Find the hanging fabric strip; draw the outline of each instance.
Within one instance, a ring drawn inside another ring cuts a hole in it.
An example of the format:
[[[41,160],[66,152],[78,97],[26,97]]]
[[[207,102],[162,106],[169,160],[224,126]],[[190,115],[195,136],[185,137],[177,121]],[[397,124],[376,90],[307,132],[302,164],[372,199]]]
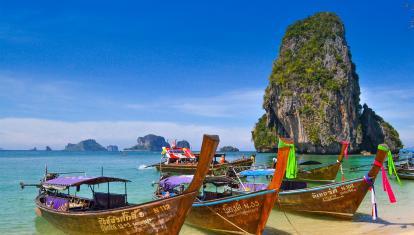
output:
[[[370,186],[369,189],[371,193],[371,197],[372,211],[372,219],[375,221],[377,219],[378,215],[377,205],[375,195],[375,191],[373,182],[367,174],[364,178],[365,182]]]
[[[286,175],[285,173],[287,179],[291,179],[296,178],[297,174],[297,163],[295,153],[295,149],[294,144],[288,144],[284,142],[283,141],[281,138],[279,138],[278,149],[285,147],[289,147],[290,148],[288,158],[286,171]]]
[[[378,145],[378,149],[383,151],[387,152],[388,170],[389,175],[392,175],[394,173],[395,177],[396,176],[397,181],[401,186],[401,182],[396,171],[395,165],[393,159],[391,151],[386,147],[382,145]]]
[[[345,145],[344,153],[343,153],[346,159],[348,160],[348,156],[349,142],[345,141],[342,141],[341,144],[344,145]]]
[[[373,220],[376,220],[377,218],[377,213],[378,213],[377,209],[377,205],[375,195],[375,190],[373,185],[370,189],[371,193],[371,197],[372,209],[372,216]]]
[[[340,163],[337,159],[337,161],[340,165],[341,177],[342,182],[344,182],[346,180],[345,177],[343,170],[343,168],[341,162]]]
[[[387,175],[383,166],[381,163],[375,160],[373,164],[381,168],[382,181],[383,185],[383,189],[386,193],[387,192],[389,200],[391,203],[395,203],[396,202],[396,198],[394,194],[391,186],[387,177]]]

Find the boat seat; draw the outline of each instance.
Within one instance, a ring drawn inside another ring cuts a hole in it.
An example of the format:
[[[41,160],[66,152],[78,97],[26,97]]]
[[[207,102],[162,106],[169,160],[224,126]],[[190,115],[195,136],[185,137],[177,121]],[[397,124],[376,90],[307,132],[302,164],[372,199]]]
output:
[[[286,190],[290,190],[301,189],[307,188],[307,184],[306,182],[294,181],[289,180],[285,180],[282,182],[281,189],[282,191]]]
[[[48,207],[58,211],[67,211],[69,208],[69,201],[67,198],[63,198],[52,196],[46,196],[45,199],[45,205]]]
[[[117,194],[109,193],[111,194],[106,193],[96,192],[94,194],[94,206],[95,208],[104,209],[108,209],[121,207],[127,205],[126,200],[126,195],[124,194]]]

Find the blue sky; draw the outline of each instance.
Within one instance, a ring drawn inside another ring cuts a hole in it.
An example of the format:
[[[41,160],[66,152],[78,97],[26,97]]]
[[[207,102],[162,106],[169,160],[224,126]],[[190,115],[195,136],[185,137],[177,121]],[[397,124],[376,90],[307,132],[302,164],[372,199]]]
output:
[[[345,23],[347,40],[360,78],[362,100],[398,129],[405,145],[414,146],[414,84],[414,28],[409,28],[414,16],[414,1],[291,1],[283,3],[272,1],[209,1],[201,4],[190,1],[159,1],[155,2],[123,1],[114,2],[98,1],[71,1],[67,3],[47,2],[15,2],[1,3],[0,12],[0,148],[23,149],[48,145],[60,150],[67,142],[77,142],[84,138],[94,138],[103,145],[116,144],[125,147],[133,145],[137,136],[153,133],[170,138],[187,138],[197,148],[203,132],[219,133],[223,144],[231,144],[243,149],[253,149],[250,132],[257,118],[264,112],[261,107],[263,92],[286,27],[296,21],[320,11],[329,11],[337,13]]]

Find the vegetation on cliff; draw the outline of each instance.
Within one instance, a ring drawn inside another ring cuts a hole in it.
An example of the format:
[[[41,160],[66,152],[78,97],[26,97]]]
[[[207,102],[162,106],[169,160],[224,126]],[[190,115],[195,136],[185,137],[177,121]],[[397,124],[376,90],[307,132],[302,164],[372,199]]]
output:
[[[277,144],[277,138],[275,134],[275,131],[272,131],[273,128],[268,128],[267,125],[267,120],[266,115],[263,115],[258,121],[255,126],[254,130],[252,132],[252,140],[253,138],[255,148],[263,152],[267,152],[274,151]]]
[[[359,79],[346,41],[344,25],[336,14],[323,12],[299,21],[289,26],[282,40],[278,57],[273,64],[272,72],[269,78],[269,84],[265,91],[263,107],[267,112],[258,121],[252,132],[252,137],[257,151],[272,151],[276,146],[277,136],[281,136],[293,138],[300,152],[319,153],[330,153],[339,152],[340,146],[337,141],[344,140],[350,141],[350,151],[359,151],[364,134],[362,133],[364,129],[360,121],[361,112]],[[389,136],[386,140],[393,142],[399,141],[398,134],[388,123],[381,125],[384,136]]]

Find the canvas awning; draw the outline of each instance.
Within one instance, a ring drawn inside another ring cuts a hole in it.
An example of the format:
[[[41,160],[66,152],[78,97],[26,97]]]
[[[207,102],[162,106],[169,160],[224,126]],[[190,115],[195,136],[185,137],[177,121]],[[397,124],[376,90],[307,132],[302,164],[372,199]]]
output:
[[[75,176],[66,176],[62,177],[58,177],[44,182],[42,184],[43,187],[48,188],[63,189],[68,187],[77,186],[84,184],[91,185],[110,182],[131,182],[128,180],[119,178],[102,176],[98,177],[97,177]]]
[[[191,183],[193,179],[193,175],[182,175],[178,176],[171,176],[160,181],[159,184],[165,191],[169,191],[178,186],[182,184],[187,184]]]

